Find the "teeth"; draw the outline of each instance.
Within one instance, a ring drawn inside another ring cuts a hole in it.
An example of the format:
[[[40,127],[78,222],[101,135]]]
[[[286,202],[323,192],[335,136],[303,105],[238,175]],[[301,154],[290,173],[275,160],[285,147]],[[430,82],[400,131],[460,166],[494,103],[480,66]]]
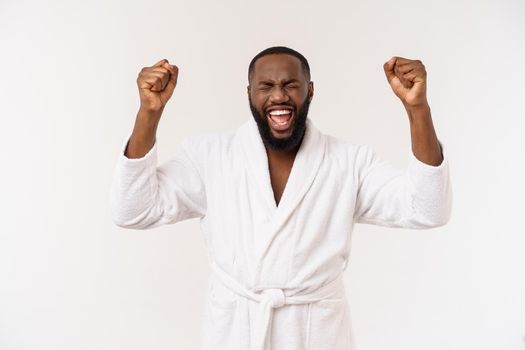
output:
[[[269,112],[270,115],[280,115],[289,114],[292,112],[289,110],[274,110]]]

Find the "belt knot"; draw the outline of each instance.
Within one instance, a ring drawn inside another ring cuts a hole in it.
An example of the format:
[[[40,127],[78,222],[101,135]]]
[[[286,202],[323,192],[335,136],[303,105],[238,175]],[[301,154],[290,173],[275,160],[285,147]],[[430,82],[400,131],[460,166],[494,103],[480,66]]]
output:
[[[261,301],[265,304],[269,305],[273,308],[279,308],[285,305],[286,301],[286,298],[284,293],[282,289],[266,289],[261,292]]]

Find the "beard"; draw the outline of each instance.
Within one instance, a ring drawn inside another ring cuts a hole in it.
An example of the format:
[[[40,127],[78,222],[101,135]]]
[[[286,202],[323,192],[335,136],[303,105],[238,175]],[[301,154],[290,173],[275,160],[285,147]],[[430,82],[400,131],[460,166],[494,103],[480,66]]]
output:
[[[303,138],[306,128],[306,123],[310,102],[307,95],[300,110],[295,112],[296,114],[293,123],[293,129],[291,135],[288,137],[283,139],[274,137],[271,131],[266,115],[261,115],[253,105],[250,97],[249,99],[249,103],[252,114],[257,125],[264,145],[276,151],[289,151],[299,146]]]

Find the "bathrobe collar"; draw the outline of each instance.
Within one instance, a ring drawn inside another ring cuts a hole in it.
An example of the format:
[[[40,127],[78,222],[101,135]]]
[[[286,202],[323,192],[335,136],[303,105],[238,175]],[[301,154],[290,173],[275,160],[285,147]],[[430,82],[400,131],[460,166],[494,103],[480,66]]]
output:
[[[265,242],[262,246],[262,256],[269,246],[282,225],[290,216],[308,191],[318,172],[325,152],[325,137],[313,124],[310,118],[307,118],[305,134],[296,156],[278,207],[275,201],[271,184],[267,153],[255,121],[251,118],[242,127],[242,141],[248,174],[254,186],[253,190],[257,191],[268,210],[270,223],[269,230],[266,234]]]

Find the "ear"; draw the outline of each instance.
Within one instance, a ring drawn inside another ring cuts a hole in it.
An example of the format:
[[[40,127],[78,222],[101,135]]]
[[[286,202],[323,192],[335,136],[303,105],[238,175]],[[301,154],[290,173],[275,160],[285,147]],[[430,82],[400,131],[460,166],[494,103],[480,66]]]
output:
[[[312,100],[314,93],[314,82],[312,81],[310,81],[308,85],[308,94],[310,101]]]

